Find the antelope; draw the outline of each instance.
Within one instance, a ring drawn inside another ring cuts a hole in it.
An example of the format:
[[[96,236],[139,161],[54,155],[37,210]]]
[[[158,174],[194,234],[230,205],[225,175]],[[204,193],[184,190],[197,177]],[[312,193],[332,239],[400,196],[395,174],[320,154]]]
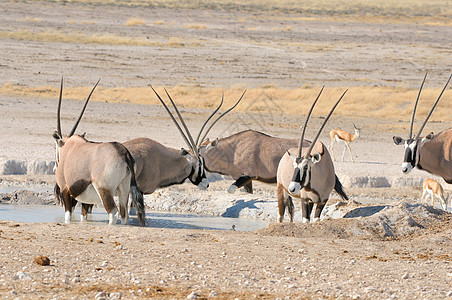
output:
[[[276,183],[276,175],[279,161],[287,150],[298,146],[298,140],[294,139],[278,138],[270,136],[264,133],[252,130],[246,130],[232,135],[228,137],[211,141],[207,138],[201,146],[200,151],[205,161],[205,166],[207,171],[231,176],[235,181],[227,190],[229,193],[233,193],[239,188],[244,187],[246,193],[253,193],[252,182],[254,180],[266,183]],[[304,141],[305,148],[310,145],[310,141]]]
[[[422,200],[427,200],[426,197],[431,197],[431,204],[433,207],[435,198],[438,199],[439,202],[441,206],[444,210],[448,210],[447,209],[449,194],[446,196],[444,195],[444,191],[441,185],[436,181],[432,179],[425,179],[423,183],[423,189]]]
[[[353,125],[355,134],[350,134],[349,132],[339,129],[334,129],[330,131],[330,138],[331,140],[329,150],[330,148],[331,155],[333,159],[334,162],[335,160],[333,146],[334,146],[334,142],[339,143],[340,141],[344,142],[344,149],[342,155],[342,161],[344,161],[344,157],[346,149],[348,149],[352,163],[354,160],[351,152],[350,143],[356,140],[360,135],[360,131],[361,129],[356,127],[354,123]]]
[[[93,204],[101,202],[107,211],[110,225],[116,224],[118,210],[114,201],[114,196],[117,195],[119,199],[119,210],[122,225],[128,223],[128,199],[130,191],[133,204],[137,209],[140,225],[145,226],[145,213],[142,193],[137,187],[134,170],[134,161],[130,153],[122,144],[115,142],[109,142],[101,143],[89,141],[83,136],[74,133],[82,117],[91,96],[100,80],[96,84],[91,91],[85,102],[81,113],[68,136],[63,136],[61,129],[61,123],[60,116],[63,86],[63,79],[62,77],[57,112],[57,130],[53,135],[56,145],[56,185],[54,190],[57,200],[65,206],[65,222],[70,224],[73,207],[77,202],[82,202],[82,220],[86,219],[86,215]]]
[[[208,118],[204,123],[195,141],[192,136],[181,115],[176,105],[167,91],[165,91],[186,133],[185,134],[178,122],[158,93],[151,87],[155,94],[166,110],[182,136],[189,149],[189,150],[182,149],[178,150],[167,147],[149,138],[138,138],[122,143],[130,152],[136,163],[136,175],[138,187],[146,194],[152,194],[156,189],[182,183],[188,178],[196,186],[203,191],[209,187],[209,183],[206,177],[204,160],[198,148],[200,147],[200,137],[209,121],[220,108],[223,103],[223,96],[219,106]],[[243,97],[246,91],[245,91],[235,105],[219,116],[205,132],[203,138],[217,121],[239,104]]]
[[[310,222],[310,217],[315,203],[314,218],[314,222],[320,220],[320,215],[333,189],[335,189],[343,199],[349,200],[335,172],[333,163],[326,147],[322,142],[317,141],[326,123],[339,103],[342,99],[347,91],[344,92],[328,114],[313,140],[307,149],[303,144],[307,124],[313,109],[323,90],[323,87],[311,107],[302,130],[301,137],[299,141],[298,148],[293,148],[287,151],[280,160],[277,171],[277,194],[279,214],[279,222],[283,221],[285,212],[287,207],[291,223],[293,222],[294,210],[293,198],[301,199],[302,221],[306,223]]]
[[[422,131],[429,119],[451,79],[452,73],[449,78],[437,99],[431,108],[426,118],[422,124],[417,134],[413,136],[413,128],[415,113],[423,85],[428,74],[426,74],[421,85],[417,98],[415,102],[411,117],[409,136],[406,140],[398,136],[394,136],[393,140],[396,145],[404,144],[405,148],[405,156],[402,165],[402,172],[406,174],[416,167],[429,173],[442,177],[447,183],[452,184],[452,128],[447,129],[435,135],[433,132],[421,138]]]

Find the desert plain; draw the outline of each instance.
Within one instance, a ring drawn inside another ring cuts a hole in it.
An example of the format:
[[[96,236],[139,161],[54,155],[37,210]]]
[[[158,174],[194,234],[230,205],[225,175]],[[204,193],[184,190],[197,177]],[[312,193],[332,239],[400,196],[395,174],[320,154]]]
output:
[[[102,78],[77,132],[94,141],[125,141],[142,136],[154,139],[169,147],[186,147],[182,139],[149,87],[166,88],[179,105],[191,131],[196,133],[224,94],[226,107],[231,106],[246,88],[247,92],[242,103],[210,131],[209,139],[222,138],[242,130],[253,129],[275,136],[297,138],[309,106],[323,85],[326,89],[307,128],[307,137],[312,138],[332,104],[345,89],[349,90],[319,139],[329,146],[328,131],[337,127],[351,132],[354,124],[361,128],[361,135],[351,146],[355,163],[351,162],[348,152],[341,161],[342,145],[335,147],[335,169],[350,198],[350,203],[342,202],[333,192],[324,220],[313,224],[302,224],[298,214],[294,223],[276,224],[277,208],[275,186],[256,183],[252,196],[239,191],[230,196],[226,190],[233,180],[213,175],[208,191],[200,191],[189,183],[159,190],[145,199],[148,210],[183,212],[269,221],[269,226],[253,232],[146,227],[73,223],[34,223],[0,220],[0,296],[4,299],[129,299],[138,298],[303,299],[318,298],[371,299],[443,299],[452,296],[452,214],[420,202],[422,180],[436,178],[448,192],[451,188],[440,178],[418,169],[404,176],[399,168],[403,158],[403,147],[393,145],[393,135],[408,136],[412,105],[425,72],[428,76],[416,116],[415,131],[423,120],[451,73],[452,41],[451,4],[447,1],[326,1],[293,3],[288,1],[189,1],[185,2],[159,1],[0,1],[0,184],[2,188],[53,187],[54,142],[51,135],[56,128],[56,109],[60,80],[64,76],[62,116],[63,134],[71,128],[91,87]],[[452,121],[450,110],[452,95],[449,86],[424,130],[425,134],[449,128]],[[3,194],[2,205],[25,205],[12,196],[20,193]],[[42,202],[55,204],[51,193],[40,193]],[[38,264],[40,256],[49,257],[50,265]]]

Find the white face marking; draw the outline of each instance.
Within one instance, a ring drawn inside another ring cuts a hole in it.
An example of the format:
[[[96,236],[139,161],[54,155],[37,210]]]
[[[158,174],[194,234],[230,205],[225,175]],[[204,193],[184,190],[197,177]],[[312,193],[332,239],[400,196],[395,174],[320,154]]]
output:
[[[301,187],[300,183],[291,181],[288,187],[288,190],[289,194],[294,195],[298,195],[300,193]]]

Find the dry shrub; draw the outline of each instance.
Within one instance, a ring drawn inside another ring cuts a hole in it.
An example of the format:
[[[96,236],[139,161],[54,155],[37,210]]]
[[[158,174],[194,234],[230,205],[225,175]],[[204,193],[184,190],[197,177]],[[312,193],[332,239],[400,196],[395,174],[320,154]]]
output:
[[[35,257],[34,260],[35,263],[41,266],[46,266],[50,265],[50,259],[46,256],[38,256],[40,257]]]
[[[162,20],[157,20],[159,21],[154,21],[153,24],[156,25],[163,25],[166,23]]]
[[[129,18],[126,23],[127,26],[136,26],[140,25],[142,26],[146,25],[146,23],[144,19],[138,18],[132,17],[134,18]]]

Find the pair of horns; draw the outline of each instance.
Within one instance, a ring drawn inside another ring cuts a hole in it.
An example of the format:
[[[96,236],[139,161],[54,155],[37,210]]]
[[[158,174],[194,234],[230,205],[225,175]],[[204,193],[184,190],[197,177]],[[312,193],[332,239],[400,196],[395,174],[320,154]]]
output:
[[[324,127],[337,106],[343,98],[346,93],[348,90],[347,88],[342,95],[332,108],[322,124],[310,146],[304,156],[304,158],[305,158],[309,157],[314,146]],[[297,161],[301,158],[303,141],[304,141],[304,137],[307,125],[308,122],[313,109],[317,102],[324,89],[324,86],[323,86],[314,102],[311,107],[306,118],[305,124],[304,124],[301,137],[298,148]]]
[[[418,103],[423,86],[427,76],[428,72],[425,75],[419,90],[417,98],[415,102],[414,107],[412,113],[410,124],[410,131],[409,138],[415,138],[413,139],[419,138],[425,126],[437,105],[442,95],[449,83],[451,79],[452,75],[452,72],[449,78],[437,99],[431,108],[425,120],[420,128],[418,133],[417,135],[413,137],[413,130],[415,114]]]
[[[199,154],[198,148],[213,126],[223,117],[238,105],[246,92],[246,90],[244,91],[238,101],[230,108],[223,113],[216,119],[215,119],[200,138],[203,131],[206,125],[222,106],[224,99],[224,93],[222,96],[221,103],[212,113],[207,119],[202,126],[195,142],[187,126],[174,101],[173,101],[166,88],[164,89],[175,111],[185,130],[186,135],[179,124],[165,103],[155,89],[151,86],[152,89],[168,113],[178,129],[184,140],[187,145],[198,158]]]
[[[67,137],[71,137],[75,132],[84,113],[91,96],[101,79],[99,79],[89,94],[85,102],[79,117],[78,118],[72,129]],[[59,99],[57,111],[57,132],[61,139],[62,136],[63,138],[61,127],[61,120],[60,116],[61,108],[62,97],[63,83],[63,78],[62,76],[61,81]]]

